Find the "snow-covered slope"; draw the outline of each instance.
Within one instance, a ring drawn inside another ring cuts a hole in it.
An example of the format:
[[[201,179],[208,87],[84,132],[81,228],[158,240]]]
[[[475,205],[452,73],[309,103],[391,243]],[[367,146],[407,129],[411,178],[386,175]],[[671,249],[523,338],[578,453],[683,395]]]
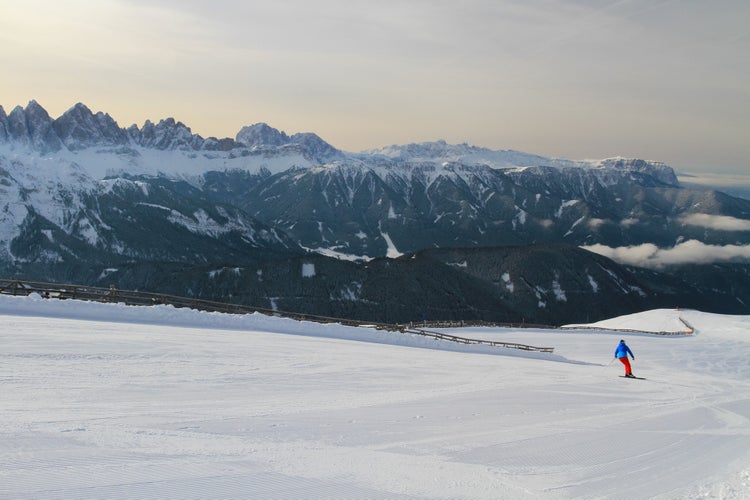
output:
[[[148,308],[0,296],[1,342],[0,498],[713,498],[738,499],[750,496],[750,336],[750,317],[727,317],[692,311],[679,312],[697,329],[693,335],[672,337],[607,331],[480,329],[449,330],[455,334],[555,346],[555,356],[516,357],[506,350],[470,351],[463,347],[408,336],[333,325],[323,326],[255,315],[240,317],[159,307]],[[622,367],[609,364],[615,344],[624,336],[635,353],[634,372],[648,380],[619,379]],[[607,327],[651,328],[654,323],[670,324],[676,312],[663,310],[607,321]]]
[[[676,334],[691,334],[693,329],[689,322],[686,321],[685,317],[691,316],[695,313],[692,311],[683,311],[678,308],[671,310],[660,309],[628,315],[618,317],[597,322],[586,326],[592,328],[630,330],[635,330],[653,333]],[[574,328],[578,325],[569,325],[565,328]]]

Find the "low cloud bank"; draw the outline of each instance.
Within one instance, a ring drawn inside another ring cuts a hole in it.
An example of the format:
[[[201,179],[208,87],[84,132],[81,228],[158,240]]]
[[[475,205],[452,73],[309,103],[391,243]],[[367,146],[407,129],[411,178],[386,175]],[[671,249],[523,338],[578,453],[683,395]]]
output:
[[[669,248],[663,249],[651,244],[614,248],[598,244],[580,247],[586,250],[602,255],[622,264],[655,269],[659,269],[666,266],[684,264],[710,264],[719,262],[738,261],[750,261],[750,245],[728,245],[724,246],[708,245],[696,240],[690,240]]]
[[[725,174],[713,172],[707,173],[678,173],[678,180],[682,183],[686,184],[712,188],[739,187],[750,188],[750,175],[737,173]]]
[[[730,216],[703,214],[697,213],[685,216],[680,220],[683,224],[702,227],[715,230],[724,231],[750,231],[750,220],[740,219]]]

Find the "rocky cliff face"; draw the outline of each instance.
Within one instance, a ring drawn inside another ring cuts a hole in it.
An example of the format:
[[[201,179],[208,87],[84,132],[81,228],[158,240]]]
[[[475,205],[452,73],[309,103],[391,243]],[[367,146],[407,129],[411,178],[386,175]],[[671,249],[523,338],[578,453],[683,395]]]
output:
[[[65,147],[72,151],[93,147],[116,146],[128,145],[129,140],[128,135],[121,129],[110,115],[100,112],[93,114],[83,103],[78,103],[53,122],[53,129]]]
[[[15,107],[5,119],[4,127],[7,132],[7,141],[14,142],[31,149],[45,153],[61,150],[62,144],[53,127],[53,121],[45,110],[35,101],[31,101],[25,109],[19,106]]]

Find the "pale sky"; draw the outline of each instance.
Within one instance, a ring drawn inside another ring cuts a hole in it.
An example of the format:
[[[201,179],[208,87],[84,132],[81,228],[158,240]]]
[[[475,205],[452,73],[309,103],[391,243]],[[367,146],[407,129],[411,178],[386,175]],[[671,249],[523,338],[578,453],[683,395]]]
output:
[[[576,159],[628,156],[662,161],[682,171],[719,171],[741,173],[750,171],[750,0],[248,0],[0,0],[0,103],[7,111],[34,98],[55,118],[79,101],[96,111],[108,112],[123,127],[173,116],[203,136],[234,137],[242,126],[262,121],[289,133],[314,132],[339,149],[355,151],[394,144],[438,140]]]

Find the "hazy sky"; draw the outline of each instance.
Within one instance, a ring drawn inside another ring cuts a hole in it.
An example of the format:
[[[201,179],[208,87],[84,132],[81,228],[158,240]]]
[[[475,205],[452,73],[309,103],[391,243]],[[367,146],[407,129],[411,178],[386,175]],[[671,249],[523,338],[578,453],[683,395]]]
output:
[[[55,118],[80,100],[93,110],[109,112],[123,127],[173,116],[204,136],[234,136],[242,126],[262,121],[289,133],[313,131],[338,148],[352,151],[389,145],[438,139],[575,159],[630,156],[663,161],[682,171],[749,171],[750,159],[750,0],[377,0],[0,0],[0,104],[8,111],[35,98]]]

